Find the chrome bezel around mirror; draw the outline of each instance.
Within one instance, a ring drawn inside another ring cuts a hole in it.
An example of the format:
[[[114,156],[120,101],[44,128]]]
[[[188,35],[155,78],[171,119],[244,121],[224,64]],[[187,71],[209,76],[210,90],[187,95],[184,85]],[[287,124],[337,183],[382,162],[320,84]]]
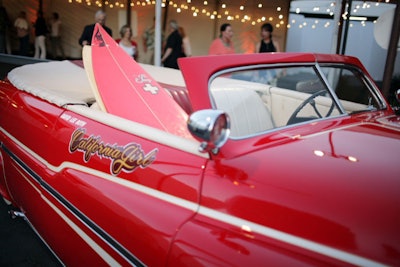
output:
[[[395,93],[396,100],[397,100],[399,104],[400,102],[400,89],[397,89]]]
[[[394,96],[397,102],[398,103],[391,103],[391,106],[396,115],[400,116],[400,89],[398,89],[394,92]]]
[[[197,111],[191,114],[188,121],[188,128],[191,133],[197,140],[202,141],[199,150],[202,152],[211,152],[215,154],[218,153],[220,147],[224,145],[228,139],[230,131],[230,121],[228,116],[224,111],[218,110],[207,109],[203,110]]]

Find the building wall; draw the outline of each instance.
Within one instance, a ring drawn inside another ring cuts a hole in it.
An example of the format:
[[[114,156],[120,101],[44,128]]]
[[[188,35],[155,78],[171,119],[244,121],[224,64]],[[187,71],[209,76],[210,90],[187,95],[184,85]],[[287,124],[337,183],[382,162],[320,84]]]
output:
[[[185,30],[190,39],[194,56],[206,55],[211,41],[218,36],[219,28],[222,23],[228,22],[232,24],[234,32],[234,45],[237,53],[252,53],[256,44],[259,40],[260,25],[269,20],[274,26],[274,39],[279,42],[282,50],[290,52],[311,52],[332,53],[332,48],[334,27],[333,20],[319,19],[316,27],[310,27],[315,23],[315,19],[305,19],[301,16],[296,14],[289,14],[289,0],[285,1],[266,1],[261,9],[249,4],[242,13],[238,13],[239,7],[238,1],[225,1],[232,2],[227,9],[231,14],[248,14],[252,19],[264,17],[266,21],[260,21],[253,25],[248,21],[244,23],[236,19],[230,22],[225,19],[213,20],[200,12],[195,18],[192,10],[188,9],[178,13],[176,8],[170,6],[168,10],[168,19],[175,19]],[[85,25],[93,23],[95,12],[100,8],[94,5],[88,6],[85,1],[69,0],[42,0],[44,15],[49,19],[52,12],[58,12],[63,24],[62,35],[63,45],[66,55],[70,58],[81,58],[81,50],[78,40]],[[365,26],[355,22],[349,31],[346,54],[358,57],[368,69],[374,79],[378,81],[382,79],[386,58],[387,51],[378,46],[373,37],[374,23],[368,22]],[[153,22],[155,8],[153,4],[143,6],[135,4],[132,8],[132,24],[135,34],[133,39],[139,44],[139,62],[145,62],[146,57],[143,50],[142,37],[144,32]],[[23,10],[27,12],[28,20],[33,23],[36,18],[39,0],[2,0],[12,23],[18,15],[19,11]],[[108,15],[107,24],[113,31],[113,38],[119,38],[119,29],[126,17],[126,8],[112,7],[107,6],[106,11]],[[13,26],[9,33],[10,46],[13,51],[18,50],[18,41]],[[395,74],[400,73],[400,60],[398,56],[395,68]],[[279,27],[275,26],[280,23],[277,14],[282,14],[284,23]],[[307,27],[298,28],[303,21],[307,22]],[[32,28],[31,33],[31,42],[33,47],[34,37]],[[289,20],[291,26],[288,30],[286,26]],[[209,9],[212,9],[212,1],[209,1]],[[219,13],[227,11],[219,7]],[[323,26],[328,22],[332,24],[328,27]],[[279,2],[280,12],[277,11],[278,3],[271,2]],[[292,20],[298,21],[293,25]],[[166,14],[164,7],[162,13]]]
[[[317,24],[315,18],[305,18],[301,15],[295,14],[290,14],[289,21],[295,21],[288,30],[287,39],[287,52],[307,52],[334,53],[335,49],[332,51],[332,43],[336,40],[333,40],[334,32],[333,20],[329,19],[319,19]],[[382,81],[386,62],[387,50],[380,47],[374,37],[374,28],[376,24],[372,22],[362,23],[354,20],[349,28],[345,54],[359,58],[374,80],[378,81]],[[395,63],[394,75],[400,75],[400,57],[398,55]],[[298,27],[305,23],[306,27]],[[330,26],[326,26],[328,22]],[[388,27],[387,31],[391,31]]]
[[[228,21],[224,19],[217,20],[213,20],[200,12],[195,18],[193,12],[189,9],[178,13],[175,7],[170,6],[168,10],[168,19],[175,19],[179,24],[185,28],[186,32],[190,39],[193,53],[194,56],[206,55],[211,41],[219,34],[219,26],[223,23],[227,22],[231,23],[234,31],[234,45],[237,53],[249,53],[254,51],[255,44],[259,39],[259,33],[261,24],[267,21],[260,21],[253,25],[248,21],[244,23],[237,20],[232,21]],[[95,12],[99,9],[96,5],[87,6],[83,0],[80,4],[75,0],[42,0],[43,4],[43,9],[45,17],[50,19],[52,12],[58,12],[62,21],[62,40],[64,49],[67,56],[71,58],[81,58],[81,48],[78,42],[80,36],[85,25],[93,23]],[[154,17],[155,9],[155,5],[138,6],[136,4],[132,8],[132,17],[136,34],[133,39],[139,46],[139,62],[144,61],[144,55],[142,41],[142,36],[146,28],[151,25]],[[38,0],[2,0],[12,22],[13,23],[21,9],[27,12],[29,21],[33,22],[36,18],[36,11],[38,8]],[[246,6],[247,10],[240,12],[248,14],[252,18],[259,18],[264,16],[266,19],[273,18],[272,24],[278,23],[277,12],[277,3],[265,3],[261,9],[254,6]],[[106,7],[107,17],[106,25],[112,29],[114,38],[119,38],[119,30],[121,22],[121,16],[125,16],[122,11],[126,11],[126,8],[111,7]],[[289,8],[289,0],[285,1],[278,1],[285,24],[274,31],[275,39],[279,41],[283,48],[286,42],[286,28],[287,16]],[[18,48],[18,41],[16,37],[14,27],[10,32],[10,45],[13,51]],[[232,15],[239,14],[239,5],[236,1],[229,1],[233,2],[229,7]],[[34,39],[33,30],[32,28],[31,41],[33,45]],[[209,9],[212,9],[211,1],[209,1]],[[166,9],[163,8],[163,15]],[[188,1],[181,1],[185,3]]]

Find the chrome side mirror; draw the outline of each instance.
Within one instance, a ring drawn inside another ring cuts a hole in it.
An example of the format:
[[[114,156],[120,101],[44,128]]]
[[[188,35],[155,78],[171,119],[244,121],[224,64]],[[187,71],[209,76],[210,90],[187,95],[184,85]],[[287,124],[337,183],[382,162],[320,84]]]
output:
[[[228,139],[230,131],[230,121],[228,116],[224,111],[218,110],[207,109],[198,111],[191,114],[188,121],[188,128],[192,135],[202,143],[199,149],[202,152],[211,152],[215,154],[218,153],[220,147],[224,145]]]

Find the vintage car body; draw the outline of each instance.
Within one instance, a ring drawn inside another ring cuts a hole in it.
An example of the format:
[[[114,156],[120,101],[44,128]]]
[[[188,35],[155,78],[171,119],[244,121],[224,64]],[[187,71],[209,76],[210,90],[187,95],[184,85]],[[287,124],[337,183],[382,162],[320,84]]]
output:
[[[386,102],[360,62],[350,56],[278,53],[185,58],[179,62],[183,76],[178,71],[142,65],[152,76],[167,89],[188,113],[220,108],[229,115],[230,135],[225,143],[214,143],[212,138],[202,145],[202,133],[192,138],[177,136],[97,110],[82,66],[66,61],[33,64],[14,69],[0,85],[0,121],[1,163],[0,192],[5,200],[20,211],[61,261],[68,266],[134,265],[141,266],[400,266],[400,178],[398,170],[400,162],[400,121]],[[362,85],[353,81],[344,86],[347,92],[368,93],[367,105],[360,96],[344,97],[333,76],[347,71]],[[313,109],[300,116],[291,116],[303,101],[314,104],[328,116],[314,116]],[[292,79],[297,79],[295,89],[283,90],[284,84],[294,84]],[[193,114],[188,127],[200,123]],[[266,77],[273,70],[272,78],[258,80],[253,77]],[[263,115],[271,112],[273,117],[264,122]],[[260,96],[257,101],[250,100],[254,95]],[[316,96],[304,101],[316,92]]]

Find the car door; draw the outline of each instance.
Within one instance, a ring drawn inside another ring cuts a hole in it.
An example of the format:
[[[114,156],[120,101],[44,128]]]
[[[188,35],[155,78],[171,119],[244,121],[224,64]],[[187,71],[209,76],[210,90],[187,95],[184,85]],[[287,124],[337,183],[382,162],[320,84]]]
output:
[[[27,197],[28,193],[23,193],[30,191],[26,186],[28,181],[36,174],[34,173],[43,169],[43,165],[37,159],[47,155],[49,146],[47,142],[50,135],[59,115],[62,113],[62,109],[33,97],[25,92],[17,90],[8,83],[3,83],[0,90],[2,95],[1,116],[1,138],[2,174],[3,176],[0,183],[3,196],[8,200],[19,206],[23,206],[34,201]]]
[[[139,126],[126,120],[122,122],[126,130],[117,129],[107,124],[107,120],[119,125],[119,118],[81,106],[85,110],[112,117],[100,122],[54,105],[22,92],[12,104],[16,109],[7,113],[10,117],[9,123],[1,124],[5,127],[10,142],[2,143],[11,151],[6,159],[6,182],[14,201],[37,231],[62,261],[68,265],[161,265],[165,263],[171,242],[180,226],[193,215],[197,208],[199,200],[199,189],[206,158],[201,154],[182,149],[182,143],[186,142],[175,136],[167,138],[169,142],[162,142],[165,133],[145,126],[149,138],[132,134],[129,129]],[[18,119],[20,124],[11,124]]]
[[[58,170],[49,182],[49,186],[55,191],[54,195],[65,208],[67,216],[77,218],[85,224],[76,232],[82,240],[83,238],[78,231],[83,231],[89,236],[93,233],[103,240],[93,239],[106,251],[110,250],[109,255],[120,254],[131,264],[160,265],[165,262],[170,244],[180,226],[194,214],[199,201],[199,190],[206,157],[176,149],[172,144],[168,145],[133,134],[90,119],[72,112],[67,111],[61,115],[51,139],[54,156],[49,159],[49,164]],[[148,136],[155,134],[154,129],[149,129]],[[185,141],[172,136],[171,140]],[[129,122],[125,122],[127,129],[130,127]],[[68,260],[73,257],[66,254]]]
[[[278,266],[302,266],[319,265],[326,261],[334,265],[339,263],[325,257],[312,253],[303,248],[303,239],[295,236],[296,231],[302,228],[306,229],[303,224],[308,218],[321,223],[328,224],[324,220],[302,212],[294,207],[295,192],[292,184],[286,182],[294,176],[295,169],[285,171],[288,179],[279,179],[280,174],[277,170],[281,153],[266,152],[265,147],[274,150],[275,145],[266,145],[267,140],[256,146],[254,140],[229,141],[213,159],[207,164],[202,191],[201,203],[198,213],[184,225],[175,240],[170,259],[169,266],[259,266],[265,265]],[[254,148],[251,152],[243,153],[250,144]],[[288,143],[282,140],[278,143]],[[324,231],[320,227],[317,231]]]

